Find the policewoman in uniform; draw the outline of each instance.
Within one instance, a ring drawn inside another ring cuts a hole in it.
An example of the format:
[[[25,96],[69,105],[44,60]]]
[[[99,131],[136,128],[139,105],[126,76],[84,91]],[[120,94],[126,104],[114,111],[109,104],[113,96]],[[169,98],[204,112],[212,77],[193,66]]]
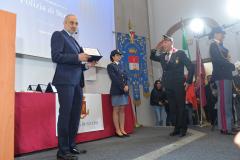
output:
[[[108,64],[107,69],[109,76],[111,80],[111,87],[110,89],[111,101],[113,108],[113,120],[115,128],[116,136],[119,137],[125,137],[129,136],[125,131],[124,127],[125,121],[125,107],[128,103],[128,94],[129,90],[127,82],[128,78],[128,77],[125,71],[121,68],[119,64],[121,59],[122,53],[118,50],[113,50],[110,55],[110,59],[112,63]]]

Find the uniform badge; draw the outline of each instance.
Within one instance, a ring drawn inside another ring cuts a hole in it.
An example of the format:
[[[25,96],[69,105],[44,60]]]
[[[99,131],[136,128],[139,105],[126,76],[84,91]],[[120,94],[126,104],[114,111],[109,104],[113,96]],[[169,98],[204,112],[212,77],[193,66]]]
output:
[[[179,58],[177,57],[175,62],[176,62],[177,65],[179,62]]]

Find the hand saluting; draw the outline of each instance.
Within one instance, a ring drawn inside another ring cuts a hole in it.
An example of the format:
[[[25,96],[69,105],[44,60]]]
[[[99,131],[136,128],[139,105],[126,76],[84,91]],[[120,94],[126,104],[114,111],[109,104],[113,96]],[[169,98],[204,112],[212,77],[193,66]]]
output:
[[[157,45],[155,49],[158,50],[162,50],[163,44],[163,40],[161,40]]]

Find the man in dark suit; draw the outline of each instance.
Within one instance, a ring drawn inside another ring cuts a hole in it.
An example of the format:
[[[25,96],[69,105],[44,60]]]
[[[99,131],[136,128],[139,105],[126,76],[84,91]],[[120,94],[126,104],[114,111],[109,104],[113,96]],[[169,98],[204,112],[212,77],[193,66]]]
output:
[[[188,85],[192,83],[194,71],[193,65],[184,52],[184,51],[173,48],[173,38],[163,34],[163,40],[159,42],[156,48],[151,51],[150,59],[156,61],[160,62],[163,70],[162,78],[163,86],[165,87],[169,104],[170,114],[172,124],[175,126],[174,131],[169,135],[172,136],[178,135],[181,137],[185,136],[187,131],[187,117],[185,107],[185,90],[187,89]],[[188,71],[188,76],[186,82],[184,76],[184,65]]]
[[[64,30],[60,31],[55,31],[52,36],[51,41],[51,54],[53,62],[57,63],[55,74],[53,80],[53,84],[57,89],[60,107],[59,112],[57,128],[58,132],[58,143],[59,149],[57,153],[57,158],[63,160],[74,160],[78,158],[74,154],[86,153],[86,150],[79,150],[76,148],[75,137],[77,134],[80,118],[81,109],[83,92],[82,89],[84,86],[84,78],[83,71],[95,65],[95,62],[90,63],[82,64],[82,62],[87,62],[90,57],[85,53],[73,36],[76,33],[78,24],[77,17],[74,15],[66,15],[64,22]]]

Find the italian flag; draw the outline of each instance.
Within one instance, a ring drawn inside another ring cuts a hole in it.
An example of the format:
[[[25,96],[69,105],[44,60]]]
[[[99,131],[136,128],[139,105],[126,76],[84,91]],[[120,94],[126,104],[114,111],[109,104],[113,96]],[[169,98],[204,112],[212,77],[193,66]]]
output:
[[[190,60],[191,60],[191,58],[189,50],[187,41],[186,36],[185,30],[182,28],[182,50],[184,50]]]

